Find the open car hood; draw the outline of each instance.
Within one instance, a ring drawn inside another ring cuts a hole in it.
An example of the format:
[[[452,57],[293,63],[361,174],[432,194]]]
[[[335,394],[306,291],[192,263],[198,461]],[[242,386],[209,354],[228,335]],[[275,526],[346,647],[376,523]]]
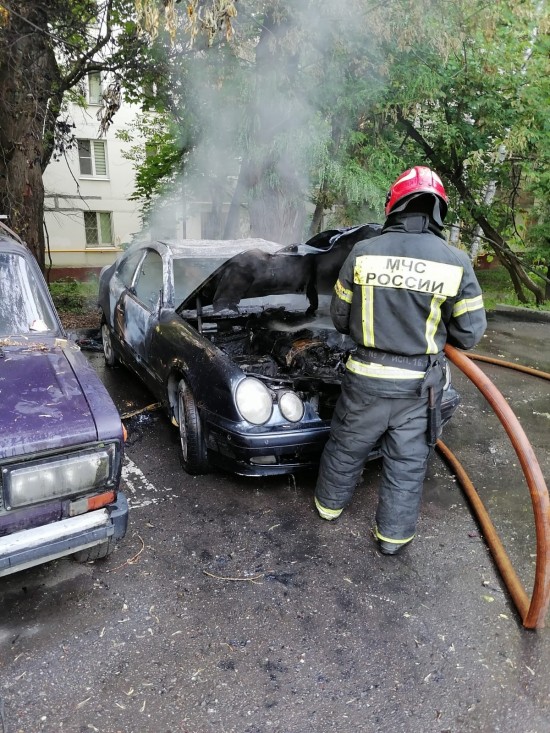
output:
[[[178,312],[195,309],[199,300],[201,307],[212,305],[215,312],[227,310],[237,311],[240,301],[277,295],[292,295],[305,292],[314,311],[317,296],[331,293],[342,265],[355,243],[380,234],[381,226],[377,224],[365,224],[360,226],[325,231],[304,243],[282,246],[262,240],[242,240],[241,249],[221,263],[217,259],[217,266],[212,268],[203,280],[179,305]],[[226,246],[227,253],[231,255],[231,249]]]
[[[285,248],[281,244],[257,238],[234,240],[192,240],[166,241],[162,242],[171,249],[174,273],[175,304],[181,309],[194,307],[197,295],[201,293],[223,269],[230,262],[236,257],[254,250],[265,254],[277,252]]]

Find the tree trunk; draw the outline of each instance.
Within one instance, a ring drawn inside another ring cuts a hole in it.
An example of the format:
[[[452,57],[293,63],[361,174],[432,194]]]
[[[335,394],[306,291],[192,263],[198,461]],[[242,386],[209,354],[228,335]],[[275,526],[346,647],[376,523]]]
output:
[[[435,168],[444,173],[454,185],[464,203],[469,209],[470,215],[483,232],[493,250],[498,256],[509,273],[517,296],[520,302],[527,303],[528,301],[523,291],[523,286],[534,294],[537,305],[541,304],[545,300],[544,289],[531,279],[501,235],[492,227],[487,219],[481,212],[474,196],[464,182],[460,171],[452,167],[439,157],[436,152],[422,135],[415,127],[413,123],[404,116],[401,110],[397,110],[397,118],[409,135],[424,151],[427,157],[432,161]]]
[[[209,190],[209,196],[211,203],[211,209],[207,216],[206,228],[203,234],[204,238],[216,240],[222,238],[223,226],[223,208],[224,192],[222,187],[217,179],[212,177],[210,181]]]
[[[320,233],[323,220],[323,217],[325,208],[321,198],[321,194],[318,195],[316,203],[314,212],[310,226],[309,231],[309,237],[311,237],[318,233]]]
[[[285,36],[292,27],[288,16],[289,10],[270,8],[266,13],[256,51],[256,90],[251,117],[256,123],[252,135],[252,147],[248,169],[248,195],[251,235],[287,244],[302,240],[306,214],[302,180],[298,166],[292,152],[292,139],[297,123],[294,106],[282,90],[292,88],[292,84],[286,77],[292,75],[296,61],[285,43]]]
[[[319,188],[315,204],[315,209],[310,227],[309,233],[310,237],[321,232],[322,223],[325,210],[330,207],[329,192],[328,175],[325,173]],[[342,127],[343,123],[341,117],[337,115],[333,115],[331,119],[331,137],[329,151],[329,155],[335,159],[338,157],[343,133]]]
[[[481,228],[491,247],[509,273],[518,299],[523,303],[527,303],[528,300],[523,291],[523,286],[534,294],[536,304],[539,305],[545,301],[544,288],[540,286],[531,279],[509,246],[497,231],[493,228],[485,217],[480,214],[474,209],[471,213],[472,217]],[[463,185],[461,194],[466,194],[466,189]]]
[[[324,212],[327,205],[327,193],[328,187],[327,182],[327,178],[325,177],[320,187],[316,198],[314,214],[313,215],[309,230],[309,236],[311,237],[319,233],[320,233],[323,221]]]
[[[244,196],[246,191],[246,181],[248,177],[248,164],[242,161],[237,182],[231,201],[227,216],[223,233],[223,239],[237,239],[240,233],[240,214]]]
[[[44,234],[43,225],[44,203],[44,191],[42,179],[42,161],[44,157],[44,127],[50,98],[55,87],[59,87],[59,71],[52,51],[48,44],[46,11],[34,6],[29,7],[23,2],[13,3],[20,15],[27,17],[29,22],[45,31],[41,32],[11,13],[3,34],[6,41],[0,51],[0,214],[8,215],[7,223],[29,246],[40,266],[44,271]]]

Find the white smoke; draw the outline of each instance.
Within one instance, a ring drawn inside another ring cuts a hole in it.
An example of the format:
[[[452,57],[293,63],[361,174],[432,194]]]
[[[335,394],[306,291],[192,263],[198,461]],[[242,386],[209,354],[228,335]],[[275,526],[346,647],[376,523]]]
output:
[[[150,220],[150,227],[156,236],[186,235],[184,223],[203,214],[203,223],[211,227],[201,235],[215,239],[223,236],[228,210],[242,166],[251,165],[245,187],[247,194],[267,196],[282,189],[295,206],[291,212],[282,209],[278,197],[262,202],[267,216],[272,216],[272,225],[288,214],[288,228],[297,230],[292,242],[304,238],[312,211],[312,190],[320,185],[325,171],[332,165],[331,146],[335,133],[331,105],[343,107],[341,96],[347,92],[345,75],[354,71],[339,65],[349,63],[349,46],[368,48],[369,40],[363,22],[366,4],[363,0],[352,0],[343,7],[328,0],[296,0],[284,3],[241,0],[237,5],[239,14],[235,22],[235,38],[232,47],[218,37],[213,47],[199,50],[183,64],[176,64],[171,73],[179,76],[173,85],[186,88],[180,115],[185,125],[191,124],[196,144],[181,175],[168,196],[159,201]],[[242,236],[256,235],[276,239],[269,231],[250,231],[246,214],[252,198],[244,195],[239,207],[241,225],[236,234]],[[270,9],[275,19],[275,31],[266,30]],[[260,190],[261,178],[269,184]],[[182,49],[186,41],[181,37],[178,41]]]

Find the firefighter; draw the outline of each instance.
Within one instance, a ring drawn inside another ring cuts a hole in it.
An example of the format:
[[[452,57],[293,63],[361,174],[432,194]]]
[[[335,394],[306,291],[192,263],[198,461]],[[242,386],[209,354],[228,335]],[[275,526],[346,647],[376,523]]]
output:
[[[416,166],[402,173],[388,191],[385,210],[386,220],[380,236],[357,243],[341,268],[331,302],[331,317],[338,332],[351,335],[358,347],[348,357],[341,395],[335,408],[330,436],[323,453],[315,493],[315,505],[322,519],[335,520],[351,500],[368,455],[380,441],[383,465],[374,532],[381,553],[394,556],[414,539],[430,447],[435,445],[440,428],[440,407],[446,372],[443,350],[446,343],[466,350],[475,346],[486,329],[486,318],[481,291],[467,254],[447,244],[442,229],[449,201],[440,177],[428,167]]]

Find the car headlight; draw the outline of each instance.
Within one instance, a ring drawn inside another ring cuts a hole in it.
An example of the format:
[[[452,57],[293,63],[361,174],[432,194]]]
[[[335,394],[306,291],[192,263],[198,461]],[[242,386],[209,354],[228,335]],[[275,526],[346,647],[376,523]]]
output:
[[[9,508],[16,508],[45,501],[88,492],[112,485],[118,467],[117,444],[111,444],[94,449],[64,456],[43,459],[2,468],[2,480],[5,490],[6,502]]]
[[[304,406],[302,401],[293,391],[285,391],[278,397],[279,407],[283,417],[291,422],[296,422],[300,421],[304,413]]]
[[[247,377],[239,383],[236,390],[235,397],[237,407],[243,418],[251,423],[259,425],[263,424],[268,421],[271,416],[273,408],[273,403],[271,393],[263,383],[255,378]]]

